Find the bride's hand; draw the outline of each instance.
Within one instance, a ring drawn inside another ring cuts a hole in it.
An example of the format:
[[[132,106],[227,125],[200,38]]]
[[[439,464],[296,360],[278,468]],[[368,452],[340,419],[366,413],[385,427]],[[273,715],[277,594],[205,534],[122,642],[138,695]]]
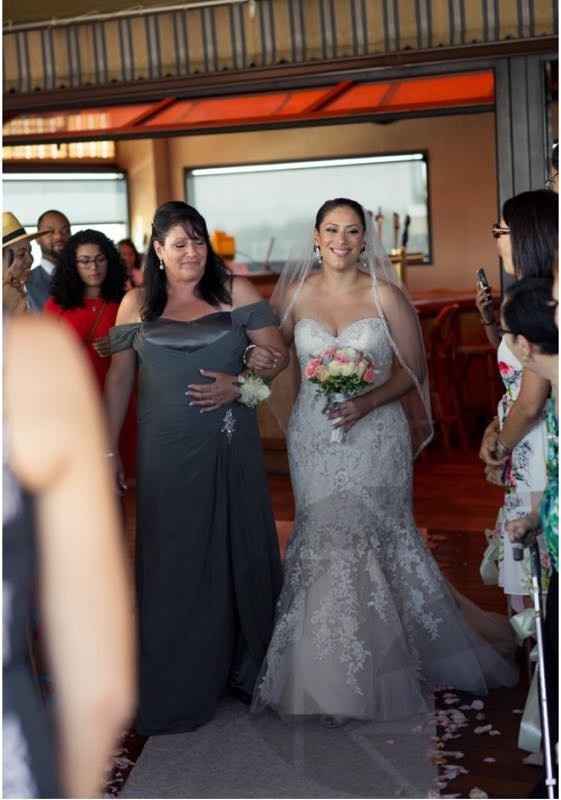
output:
[[[346,432],[357,422],[373,410],[373,405],[372,392],[368,393],[335,405],[330,406],[327,414],[330,420],[333,420],[333,428],[343,428]]]
[[[200,371],[203,376],[209,377],[214,379],[212,383],[200,384],[190,384],[187,391],[185,393],[189,401],[189,405],[195,406],[199,406],[202,413],[219,409],[222,405],[229,404],[237,400],[240,395],[240,390],[237,375],[200,369]]]
[[[279,362],[282,357],[282,353],[272,347],[253,345],[246,349],[246,364],[249,369],[258,374],[262,371],[267,371],[276,368]]]

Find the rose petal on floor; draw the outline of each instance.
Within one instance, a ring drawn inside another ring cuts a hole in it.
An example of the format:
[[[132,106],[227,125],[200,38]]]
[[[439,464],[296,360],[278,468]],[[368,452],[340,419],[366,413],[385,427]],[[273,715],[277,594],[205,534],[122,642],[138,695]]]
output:
[[[492,724],[487,724],[489,725],[479,726],[474,729],[474,733],[478,735],[492,731]]]

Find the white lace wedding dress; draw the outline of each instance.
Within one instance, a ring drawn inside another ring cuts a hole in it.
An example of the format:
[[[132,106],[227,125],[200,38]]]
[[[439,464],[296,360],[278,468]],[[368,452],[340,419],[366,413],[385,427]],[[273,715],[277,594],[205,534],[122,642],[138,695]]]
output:
[[[399,401],[382,406],[363,418],[348,432],[343,443],[330,443],[331,428],[313,384],[303,380],[290,421],[287,439],[292,483],[296,501],[295,529],[286,553],[284,586],[277,606],[275,629],[254,696],[253,711],[268,707],[288,717],[328,716],[382,721],[397,720],[431,711],[433,688],[446,685],[480,694],[494,686],[515,684],[517,669],[469,626],[457,600],[416,528],[412,513],[412,461],[408,423]],[[377,369],[376,384],[383,384],[390,376],[393,353],[380,318],[358,319],[334,337],[316,320],[301,319],[295,327],[295,346],[302,371],[310,357],[334,345],[351,346],[369,353]]]

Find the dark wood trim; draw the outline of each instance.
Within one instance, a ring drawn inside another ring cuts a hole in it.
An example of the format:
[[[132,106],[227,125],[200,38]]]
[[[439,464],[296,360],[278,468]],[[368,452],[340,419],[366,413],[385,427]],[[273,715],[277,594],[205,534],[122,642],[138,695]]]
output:
[[[417,72],[424,67],[437,73],[458,69],[460,61],[469,65],[471,60],[504,58],[510,56],[550,53],[555,58],[558,51],[558,36],[544,36],[539,38],[426,49],[422,50],[406,49],[397,52],[328,60],[301,64],[281,64],[260,68],[215,73],[185,77],[173,77],[150,81],[118,82],[98,86],[94,85],[71,89],[4,94],[4,113],[26,114],[96,106],[157,101],[167,97],[188,98],[306,87],[348,80],[361,81],[387,78],[393,69],[405,74],[410,70]]]

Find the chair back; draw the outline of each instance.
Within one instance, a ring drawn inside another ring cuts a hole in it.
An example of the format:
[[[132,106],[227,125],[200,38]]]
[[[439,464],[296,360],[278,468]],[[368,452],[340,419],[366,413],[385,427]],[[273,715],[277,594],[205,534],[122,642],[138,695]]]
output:
[[[430,333],[429,342],[429,351],[431,359],[433,363],[438,359],[455,359],[457,347],[460,343],[459,313],[460,309],[459,304],[455,303],[443,307],[436,318]]]

